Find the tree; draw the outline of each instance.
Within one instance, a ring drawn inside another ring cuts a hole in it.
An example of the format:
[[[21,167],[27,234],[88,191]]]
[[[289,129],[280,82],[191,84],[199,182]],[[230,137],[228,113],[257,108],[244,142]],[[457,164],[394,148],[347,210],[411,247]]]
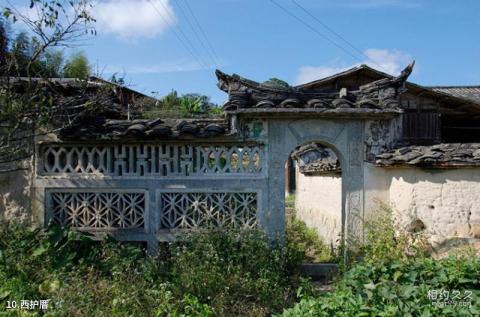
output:
[[[10,55],[11,62],[9,72],[8,70],[9,75],[16,76],[26,76],[27,72],[26,70],[31,58],[30,41],[28,34],[25,32],[20,32],[15,38],[12,44],[12,49]]]
[[[64,59],[62,51],[51,48],[45,49],[45,51],[38,55],[37,60],[31,61],[33,55],[41,44],[36,37],[31,37],[25,32],[21,32],[13,39],[11,50],[8,50],[8,45],[4,52],[5,60],[3,69],[3,73],[12,76],[19,76],[26,77],[29,73],[34,77],[45,77],[49,78],[54,77],[61,77],[62,75],[63,61]]]
[[[290,88],[290,85],[286,82],[280,79],[276,78],[270,78],[270,79],[262,83],[262,85],[273,87],[282,88]]]
[[[50,78],[58,77],[62,77],[63,76],[62,71],[64,60],[63,52],[59,50],[55,50],[51,49],[49,50],[45,51],[43,63],[44,61],[43,69],[44,67],[44,76]]]
[[[183,117],[203,117],[220,116],[223,112],[217,105],[211,102],[209,97],[201,94],[195,93],[184,94],[180,96],[174,89],[170,93],[161,98],[158,102],[138,105],[142,112],[142,116],[146,118],[165,117],[176,118]]]
[[[30,77],[31,67],[49,48],[56,47],[69,47],[76,44],[87,34],[97,34],[92,25],[95,21],[89,12],[93,5],[91,0],[71,0],[67,2],[58,0],[30,0],[30,9],[35,11],[34,18],[32,18],[30,12],[25,12],[14,7],[5,7],[3,13],[6,18],[11,18],[14,24],[18,21],[22,22],[34,36],[33,38],[36,42],[31,53],[29,63],[26,68],[27,75]]]
[[[66,63],[63,70],[63,75],[64,77],[84,79],[88,78],[91,72],[91,68],[85,55],[81,52],[73,54]]]
[[[0,19],[0,76],[2,76],[6,74],[7,66],[7,59],[9,40],[9,35],[7,29],[7,24],[5,20],[1,18]]]
[[[24,167],[9,163],[18,163],[34,154],[34,138],[40,133],[46,133],[62,124],[61,118],[69,117],[73,111],[79,111],[88,100],[84,95],[72,100],[55,99],[59,96],[53,86],[49,85],[48,77],[58,72],[63,59],[60,54],[54,52],[54,48],[75,46],[87,35],[96,35],[93,25],[95,21],[89,12],[92,6],[91,0],[30,0],[30,13],[12,6],[3,8],[3,16],[14,24],[22,23],[29,33],[34,35],[30,38],[26,33],[20,33],[14,40],[6,57],[6,72],[10,77],[0,78],[0,162],[2,171],[16,170]],[[11,79],[11,75],[27,77],[27,84],[18,89],[18,82]],[[41,84],[31,77],[40,76],[45,78]],[[57,121],[56,127],[51,123]]]

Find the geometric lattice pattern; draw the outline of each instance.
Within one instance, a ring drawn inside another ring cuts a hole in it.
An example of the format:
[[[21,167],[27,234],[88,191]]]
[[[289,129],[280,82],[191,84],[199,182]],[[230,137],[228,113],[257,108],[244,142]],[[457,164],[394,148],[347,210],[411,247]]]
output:
[[[50,202],[50,212],[54,223],[62,226],[88,230],[103,229],[125,229],[144,228],[146,206],[144,193],[106,192],[102,193],[94,192],[50,192],[49,196]]]
[[[260,173],[262,169],[263,153],[263,146],[254,146],[222,145],[217,146],[207,145],[171,144],[138,144],[98,145],[94,146],[76,145],[60,145],[45,145],[40,148],[39,175],[80,174],[94,174],[114,176],[189,176],[211,174],[215,175],[236,173],[245,174]]]
[[[257,193],[229,193],[225,192],[203,193],[199,192],[193,193],[189,193],[160,193],[160,200],[161,218],[160,225],[161,229],[180,229],[203,228],[254,228],[257,224]]]

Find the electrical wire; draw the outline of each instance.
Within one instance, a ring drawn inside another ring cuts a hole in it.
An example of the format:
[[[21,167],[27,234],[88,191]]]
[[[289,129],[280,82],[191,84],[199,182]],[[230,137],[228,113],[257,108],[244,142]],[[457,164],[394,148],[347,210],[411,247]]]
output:
[[[304,7],[295,0],[291,0],[298,8],[317,22],[323,27],[334,35],[345,43],[351,48],[362,56],[363,56],[369,60],[375,65],[385,71],[384,67],[378,64],[374,61],[361,50],[359,49],[344,37],[337,32],[332,28],[322,21],[317,17],[311,13]]]
[[[188,39],[182,30],[178,27],[178,32],[170,22],[161,12],[155,4],[153,0],[147,0],[167,25],[172,28],[175,36],[196,61],[204,67],[206,68],[210,68],[208,64],[202,59],[195,48]],[[161,4],[165,11],[169,16],[169,17],[173,22],[174,17],[170,14],[168,8],[160,1],[159,3]],[[180,36],[181,34],[183,38]],[[179,34],[180,31],[180,35]]]
[[[194,36],[207,53],[212,60],[216,67],[218,68],[218,64],[215,59],[215,58],[210,52],[203,40],[199,35],[197,31],[190,20],[186,12],[180,4],[180,1],[176,0],[175,1],[179,9],[181,14],[183,15],[187,22],[194,35]]]
[[[217,62],[219,61],[218,55],[217,55],[215,50],[213,46],[209,40],[203,28],[196,17],[193,10],[192,9],[187,0],[184,0],[184,2],[188,10],[194,19],[194,21],[198,27],[198,28],[202,34],[212,54]]]
[[[274,0],[270,0],[273,4],[279,8],[287,14],[308,28],[320,37],[325,40],[326,40],[338,48],[351,57],[359,61],[363,61],[359,57],[353,54],[342,46],[335,42],[325,35],[320,32],[315,28],[293,13],[278,3]]]

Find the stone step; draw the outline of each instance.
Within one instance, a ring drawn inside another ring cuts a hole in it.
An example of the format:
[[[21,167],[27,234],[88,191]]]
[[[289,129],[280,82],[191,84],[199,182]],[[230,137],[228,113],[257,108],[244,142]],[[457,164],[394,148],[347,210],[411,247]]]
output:
[[[338,265],[334,263],[304,263],[300,265],[300,271],[302,275],[309,277],[314,281],[320,281],[327,282],[333,279],[338,273]]]

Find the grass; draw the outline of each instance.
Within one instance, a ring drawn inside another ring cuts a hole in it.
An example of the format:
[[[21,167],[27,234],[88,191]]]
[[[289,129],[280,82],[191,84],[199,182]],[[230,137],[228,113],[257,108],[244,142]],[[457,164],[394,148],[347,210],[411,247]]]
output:
[[[480,311],[480,263],[473,249],[454,250],[450,256],[441,260],[436,260],[431,257],[424,237],[421,233],[415,234],[400,232],[393,224],[392,213],[388,206],[382,205],[375,214],[375,218],[365,221],[366,237],[363,243],[352,244],[349,250],[350,257],[353,261],[342,267],[342,273],[334,284],[332,292],[303,297],[301,301],[278,316],[284,317],[309,316],[321,317],[334,316],[399,316],[419,316],[423,317],[436,316],[478,316]],[[453,296],[455,293],[459,296],[452,301],[445,300],[445,296]],[[432,294],[443,294],[434,300]]]
[[[18,225],[4,225],[0,228],[0,314],[5,311],[7,316],[17,316],[26,311],[6,310],[6,301],[18,301],[25,299],[50,299],[50,305],[44,316],[268,316],[278,313],[298,300],[297,293],[298,288],[313,292],[313,287],[297,273],[297,265],[304,259],[301,252],[291,249],[292,245],[271,244],[261,231],[223,231],[197,232],[188,237],[186,241],[165,245],[162,253],[155,257],[147,257],[138,247],[109,240],[97,243],[72,231],[66,231],[54,226],[46,230],[31,230]]]
[[[316,235],[298,219],[290,218],[287,228],[286,243],[272,242],[260,231],[195,231],[184,241],[164,245],[162,251],[155,257],[146,256],[143,250],[137,246],[119,243],[109,239],[99,243],[75,232],[53,227],[46,229],[31,229],[13,223],[0,225],[0,316],[114,316],[281,316],[286,317],[305,316],[479,316],[480,263],[471,250],[464,250],[443,260],[435,260],[430,257],[421,234],[407,235],[394,230],[391,214],[387,209],[377,213],[375,218],[365,223],[367,231],[364,243],[355,245],[349,250],[351,262],[341,268],[341,274],[333,285],[333,292],[318,293],[309,281],[299,275],[299,264],[313,258],[322,259],[329,254]],[[428,295],[433,291],[459,292],[464,296],[471,293],[471,301],[461,307],[436,305]],[[50,299],[49,309],[45,311],[6,310],[7,301],[23,300]]]

